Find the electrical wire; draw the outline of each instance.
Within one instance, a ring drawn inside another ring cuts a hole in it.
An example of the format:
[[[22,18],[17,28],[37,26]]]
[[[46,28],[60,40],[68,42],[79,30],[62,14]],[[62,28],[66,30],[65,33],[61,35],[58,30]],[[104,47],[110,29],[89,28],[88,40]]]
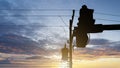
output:
[[[6,15],[0,14],[0,17],[26,17],[24,16],[29,17],[60,17],[58,16],[66,17],[70,17],[72,15],[34,15],[30,14],[32,15],[28,14],[30,15],[24,15],[26,14],[22,15],[24,14],[18,15]]]
[[[60,16],[59,16],[61,20],[65,26],[68,26],[64,21],[62,17]]]
[[[56,11],[54,12],[61,11],[72,11],[74,9],[45,9],[35,8],[37,9],[31,8],[20,8],[18,9],[0,9],[0,11],[4,10],[11,11],[49,11],[47,12],[52,11]],[[120,17],[120,15],[118,14],[112,14],[100,12],[95,12],[95,14],[105,15],[114,16]],[[76,9],[75,11],[80,11]],[[85,1],[82,2],[85,3]]]
[[[0,14],[0,17],[61,17],[59,18],[64,17],[71,17],[71,15],[64,15],[66,14],[60,15],[39,15],[41,14],[35,15],[29,15],[31,14],[27,15],[23,14],[21,15],[17,14],[19,15],[9,15],[5,14],[7,15],[3,14]],[[0,9],[1,12],[1,10],[14,11],[57,11],[55,12],[60,11],[72,11],[72,9],[34,9],[30,8],[32,9],[29,8],[25,9],[21,8],[22,9]],[[95,12],[95,14],[106,15],[113,16],[120,17],[120,15],[116,14],[115,16],[115,14],[111,14],[99,12]],[[96,18],[96,20],[100,20],[109,21],[116,22],[120,22],[119,20],[115,20],[107,19]],[[76,10],[74,11],[78,11],[80,10]],[[76,16],[74,17],[78,17],[80,16]],[[61,19],[62,21],[64,20],[62,19]]]
[[[67,27],[69,27],[64,21],[62,17],[60,16],[59,16],[63,24]],[[66,37],[67,35],[67,30],[66,32],[65,27],[63,27],[63,28],[65,35]],[[67,39],[66,38],[66,40],[67,40]]]
[[[72,11],[74,9],[42,9],[36,8],[38,9],[28,8],[21,8],[19,9],[0,9],[0,11],[4,10],[11,11]]]
[[[111,16],[120,17],[120,15],[118,14],[111,14],[98,12],[95,12],[95,14],[104,15]]]
[[[120,20],[112,20],[108,19],[96,18],[96,20],[102,20],[107,21],[116,22],[120,22]]]
[[[43,26],[39,25],[41,26],[37,25],[34,25],[36,28],[36,26],[41,27],[49,27],[47,28],[51,27],[56,28],[57,27],[61,27],[59,28],[63,27],[61,28],[65,27],[69,27],[67,26]],[[21,26],[32,26],[33,28],[33,25],[1,25],[0,26],[18,26],[16,27]]]
[[[36,17],[40,17],[38,18],[43,17],[70,17],[72,15],[0,15],[0,17],[29,17],[31,18]],[[120,22],[120,20],[114,20],[108,19],[96,18],[96,20],[100,20],[109,21],[116,22]],[[74,16],[77,17],[79,16]],[[62,18],[61,20],[63,21]]]

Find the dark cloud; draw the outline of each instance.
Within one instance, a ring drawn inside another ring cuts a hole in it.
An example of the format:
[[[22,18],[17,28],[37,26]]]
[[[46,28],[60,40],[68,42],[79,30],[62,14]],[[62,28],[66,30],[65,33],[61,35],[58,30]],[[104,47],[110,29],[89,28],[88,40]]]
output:
[[[4,53],[8,53],[23,54],[44,54],[44,52],[45,50],[41,48],[39,43],[34,41],[29,38],[27,38],[25,37],[12,34],[8,34],[0,36],[0,52]]]
[[[120,41],[116,41],[118,42],[112,42],[110,47],[116,49],[114,50],[120,51]]]
[[[90,47],[84,48],[76,49],[74,53],[78,58],[79,59],[96,59],[104,56],[105,57],[114,57],[112,56],[117,57],[119,57],[120,55],[120,41],[115,41],[115,42],[105,39],[101,39],[97,38],[99,39],[91,39],[90,43],[88,43],[92,45],[86,45],[89,46],[94,46],[92,47],[88,48]]]
[[[92,45],[103,45],[111,43],[110,42],[110,40],[98,38],[99,39],[90,39],[90,40],[89,44]]]
[[[104,58],[105,57],[119,57],[120,56],[120,52],[112,49],[107,48],[109,49],[100,48],[94,49],[90,48],[86,48],[84,49],[80,49],[76,51],[74,51],[73,55],[74,55],[76,59],[81,60],[91,60],[98,59],[102,57]]]
[[[0,60],[0,64],[11,64],[11,61],[8,59],[3,59],[5,60]]]
[[[97,38],[99,39],[91,39],[90,44],[93,45],[94,47],[92,48],[96,49],[100,49],[104,50],[108,51],[107,50],[120,51],[120,47],[119,44],[120,46],[120,41],[112,41],[105,39],[101,39]],[[94,45],[95,45],[96,46],[94,46]]]
[[[39,57],[47,59],[47,58],[43,56],[48,56],[55,55],[59,53],[59,49],[58,48],[54,49],[51,49],[54,48],[56,46],[57,48],[58,45],[52,46],[54,45],[49,45],[51,48],[48,49],[44,46],[48,46],[44,44],[46,43],[42,43],[42,41],[34,41],[31,39],[23,36],[12,34],[3,34],[5,35],[1,35],[0,38],[0,51],[1,53],[12,54],[20,54],[35,55],[42,55]],[[43,42],[46,41],[45,39]]]
[[[47,59],[51,59],[43,56],[30,56],[32,57],[27,57],[26,60],[40,60],[43,59],[41,60]]]
[[[0,4],[1,2],[0,7],[2,9],[6,9],[10,8],[11,9],[12,8],[10,3],[6,0],[0,0]]]

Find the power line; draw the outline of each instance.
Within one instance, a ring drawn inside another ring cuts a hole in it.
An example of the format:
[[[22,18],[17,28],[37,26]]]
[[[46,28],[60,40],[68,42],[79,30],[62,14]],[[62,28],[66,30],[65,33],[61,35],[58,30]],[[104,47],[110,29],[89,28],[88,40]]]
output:
[[[120,15],[118,14],[111,14],[98,12],[95,12],[95,14],[105,15],[110,16],[120,17]]]
[[[42,9],[36,8],[38,9],[28,8],[22,8],[18,9],[0,9],[1,12],[1,10],[14,11],[49,11],[47,12],[52,11],[72,11],[74,9]],[[107,15],[111,16],[115,16],[120,17],[120,15],[116,14],[111,14],[100,12],[95,12],[95,14]],[[74,11],[78,11],[80,10],[76,10]]]
[[[1,10],[14,11],[49,11],[47,12],[52,11],[72,11],[74,9],[45,9],[35,8],[37,9],[29,8],[22,8],[18,9],[0,9],[1,12]],[[111,14],[100,12],[95,12],[95,14],[107,15],[111,16],[115,16],[120,17],[120,15],[118,14]],[[80,11],[76,9],[75,11]]]
[[[24,15],[26,14],[22,15],[24,14],[18,15],[6,15],[0,14],[0,17],[5,17],[3,16],[10,17],[23,17],[27,16],[28,17],[60,17],[58,16],[66,17],[70,17],[72,15]]]
[[[64,21],[62,17],[60,16],[59,16],[65,26],[68,26]]]
[[[30,26],[34,27],[32,26],[44,27],[54,27],[52,28],[61,27],[69,27],[67,26],[43,26],[36,24],[38,25],[0,25],[1,26]]]
[[[64,21],[62,17],[60,16],[59,16],[65,26],[69,27]],[[65,27],[63,27],[63,29],[66,37],[67,33],[65,29]]]
[[[0,17],[70,17],[72,15],[0,15]],[[116,22],[120,22],[119,20],[114,20],[108,19],[96,18],[96,20],[100,20],[109,21]],[[74,16],[77,17],[79,16]],[[61,20],[63,21],[62,18]]]
[[[24,15],[26,14],[17,15],[19,14],[15,15],[9,15],[5,14],[7,15],[3,14],[0,14],[0,17],[61,17],[59,18],[64,17],[71,17],[71,15],[63,15],[65,14],[61,15],[35,15],[37,14],[33,15],[32,14],[30,15],[31,14],[26,15],[28,14]],[[115,20],[107,19],[95,18],[98,20],[110,21],[115,22],[120,22],[119,20]],[[61,19],[65,25],[66,25],[63,20],[64,19]],[[118,15],[112,15],[115,16],[120,16]],[[99,14],[103,14],[105,13],[101,13]],[[76,16],[74,17],[78,17],[80,16]],[[107,15],[109,15],[108,13]]]
[[[23,8],[19,9],[0,9],[1,10],[14,11],[72,11],[74,9],[41,9],[37,8],[39,9],[27,8],[25,9]]]
[[[108,19],[96,18],[98,20],[110,21],[113,22],[120,22],[120,20],[112,20]]]

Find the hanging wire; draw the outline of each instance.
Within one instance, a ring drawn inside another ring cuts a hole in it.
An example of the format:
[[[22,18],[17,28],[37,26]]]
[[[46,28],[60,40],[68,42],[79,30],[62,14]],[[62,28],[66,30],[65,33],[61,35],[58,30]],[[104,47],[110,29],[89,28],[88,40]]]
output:
[[[111,16],[120,17],[120,15],[118,14],[111,14],[99,12],[95,12],[95,14],[104,15]]]
[[[96,18],[98,20],[110,21],[113,22],[120,22],[120,20],[112,20],[108,19]]]
[[[38,12],[43,11],[49,11],[47,12],[52,11],[56,11],[54,12],[61,11],[72,11],[74,9],[42,9],[36,8],[38,9],[28,8],[22,8],[18,9],[0,9],[0,11],[4,10],[11,11],[40,11]],[[112,14],[100,12],[95,12],[95,14],[105,15],[114,16],[120,17],[120,15],[118,14]],[[87,1],[83,0],[83,4],[87,3],[85,2]],[[75,11],[80,11],[76,9]]]
[[[19,14],[14,15],[10,15],[0,14],[0,17],[26,17],[24,16],[29,17],[60,17],[58,16],[66,17],[70,17],[72,15],[39,15],[41,14],[35,15],[31,14],[27,15],[29,14],[23,14],[19,15]]]
[[[36,8],[38,9],[28,8],[21,8],[19,9],[0,9],[1,12],[1,10],[14,11],[72,11],[74,9],[42,9]]]
[[[65,26],[68,26],[63,19],[62,16],[59,16],[61,20]]]
[[[0,17],[29,17],[31,18],[36,17],[40,17],[38,18],[43,17],[70,17],[72,15],[0,15]],[[109,21],[116,22],[120,22],[120,20],[114,20],[108,19],[96,18],[96,20],[100,20]],[[74,16],[77,17],[79,16]],[[61,20],[63,21],[62,18]]]
[[[62,17],[60,16],[59,16],[63,24],[67,27],[69,27],[64,21]],[[63,27],[63,28],[65,35],[66,37],[67,35],[67,30],[66,32],[65,27]],[[67,40],[67,39],[66,38],[66,40]]]
[[[29,15],[25,14],[27,15],[24,14],[20,15],[18,14],[14,15],[0,14],[0,17],[60,17],[63,22],[63,19],[61,17],[71,17],[71,15],[64,15],[66,14],[60,15],[51,15],[53,14],[49,15],[39,15],[41,14],[36,15],[28,14]],[[72,9],[32,9],[26,8],[28,9],[0,9],[0,12],[2,10],[15,11],[57,11],[55,12],[60,11],[72,11]],[[112,16],[120,17],[120,15],[118,14],[115,15],[115,14],[104,13],[100,12],[95,12],[95,14],[105,15]],[[96,18],[96,20],[100,20],[109,21],[116,22],[120,22],[119,20],[103,19],[101,18]],[[76,10],[74,11],[78,11],[80,10]],[[78,17],[80,16],[76,16],[74,17]],[[85,0],[82,1],[85,2]],[[66,25],[66,24],[65,23],[65,25]]]

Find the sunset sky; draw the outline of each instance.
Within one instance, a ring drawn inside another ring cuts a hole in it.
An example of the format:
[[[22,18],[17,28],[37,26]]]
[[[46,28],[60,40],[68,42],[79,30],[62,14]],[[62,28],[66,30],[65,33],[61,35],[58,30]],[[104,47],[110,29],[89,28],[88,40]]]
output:
[[[22,68],[64,68],[64,64],[61,60],[61,48],[63,48],[66,42],[68,47],[69,43],[68,45],[67,41],[69,38],[69,19],[71,19],[72,14],[72,10],[75,9],[75,17],[73,26],[77,26],[78,18],[80,9],[84,4],[88,6],[88,8],[93,9],[94,9],[94,15],[95,23],[98,24],[120,24],[120,7],[119,9],[120,4],[120,0],[0,0],[0,68],[13,68],[13,67],[17,68],[21,67]],[[91,34],[90,35],[90,41],[86,48],[76,48],[75,46],[73,53],[73,67],[76,68],[120,68],[120,35],[120,31],[116,30],[118,31],[104,31],[103,33]]]

